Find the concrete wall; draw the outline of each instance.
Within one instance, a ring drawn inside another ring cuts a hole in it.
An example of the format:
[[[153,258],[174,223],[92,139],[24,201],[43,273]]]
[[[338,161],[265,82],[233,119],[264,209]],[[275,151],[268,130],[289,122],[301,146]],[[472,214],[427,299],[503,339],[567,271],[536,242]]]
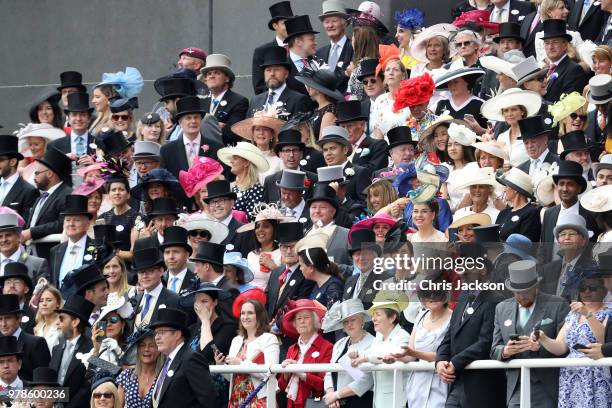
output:
[[[266,27],[269,16],[268,8],[275,0],[90,0],[1,0],[0,6],[0,54],[3,62],[0,66],[0,124],[4,126],[2,133],[12,132],[19,122],[27,123],[27,112],[32,100],[44,90],[45,86],[59,83],[59,73],[65,70],[77,70],[83,73],[85,82],[92,84],[99,83],[103,72],[116,72],[130,65],[138,68],[146,81],[137,116],[151,109],[158,99],[151,82],[173,69],[180,49],[189,46],[199,46],[208,52],[212,51],[230,55],[237,77],[235,91],[250,97],[252,93],[250,76],[252,49],[272,39],[272,32]],[[393,27],[391,10],[420,6],[426,13],[426,24],[448,20],[450,0],[437,1],[411,0],[379,0],[388,26]],[[320,13],[320,2],[315,0],[291,2],[295,14],[310,14],[314,29],[323,30],[316,16]],[[360,0],[346,0],[347,6],[357,8]],[[327,42],[322,33],[318,38],[321,45]]]

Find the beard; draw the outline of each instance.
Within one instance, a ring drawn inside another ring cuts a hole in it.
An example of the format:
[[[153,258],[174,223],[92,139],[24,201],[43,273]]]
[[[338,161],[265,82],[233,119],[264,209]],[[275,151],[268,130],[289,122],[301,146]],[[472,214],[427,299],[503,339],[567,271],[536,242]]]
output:
[[[39,181],[35,180],[35,183],[37,187],[39,190],[46,191],[49,185],[49,181],[47,177],[45,177],[40,180]]]

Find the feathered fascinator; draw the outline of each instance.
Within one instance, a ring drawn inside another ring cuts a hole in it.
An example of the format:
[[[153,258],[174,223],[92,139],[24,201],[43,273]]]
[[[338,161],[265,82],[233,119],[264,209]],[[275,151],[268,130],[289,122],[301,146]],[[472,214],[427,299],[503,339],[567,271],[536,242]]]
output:
[[[180,171],[179,176],[179,181],[181,186],[189,198],[193,197],[201,188],[219,176],[223,172],[223,168],[221,164],[215,160],[208,157],[204,157],[200,156],[192,166],[186,171]]]
[[[128,167],[127,162],[123,159],[113,157],[103,163],[103,165],[100,171],[103,178],[108,182],[112,180],[128,178],[130,174],[130,170]]]
[[[144,83],[142,75],[136,68],[130,67],[126,67],[125,72],[120,71],[116,73],[104,73],[102,76],[102,82],[97,86],[108,85],[112,86],[121,97],[128,99],[137,96],[142,91]]]
[[[489,34],[494,34],[498,33],[499,29],[499,23],[489,21],[491,11],[487,10],[473,10],[464,12],[451,23],[458,28],[466,27],[466,28],[475,26],[485,28],[489,30]]]
[[[424,13],[420,9],[416,8],[412,8],[401,11],[395,11],[394,18],[398,25],[403,29],[408,29],[412,31],[416,31],[420,29],[424,26]]]
[[[406,80],[403,80],[394,95],[394,102],[393,109],[397,114],[402,108],[415,106],[426,103],[430,100],[434,93],[435,88],[435,84],[432,77],[427,73],[420,76]]]
[[[379,53],[380,57],[379,59],[379,63],[376,68],[376,75],[377,77],[382,70],[383,72],[388,62],[394,59],[399,59],[400,51],[398,47],[393,44],[389,45],[379,44]]]
[[[548,111],[553,117],[553,127],[557,125],[561,121],[584,106],[588,102],[579,92],[573,92],[569,94],[564,94],[560,97],[559,101],[552,105],[548,107]]]

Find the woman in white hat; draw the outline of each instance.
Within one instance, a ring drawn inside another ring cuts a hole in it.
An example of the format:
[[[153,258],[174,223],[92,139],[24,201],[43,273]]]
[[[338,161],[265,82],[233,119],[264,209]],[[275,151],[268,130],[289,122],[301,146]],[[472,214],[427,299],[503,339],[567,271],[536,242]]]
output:
[[[474,227],[489,225],[494,224],[489,215],[482,213],[466,212],[453,216],[453,223],[448,228],[449,241],[453,242],[457,240],[461,242],[475,242],[476,238]],[[456,234],[456,239],[450,234]]]
[[[450,24],[436,24],[425,29],[415,37],[411,44],[410,52],[413,57],[420,61],[425,61],[411,68],[410,77],[413,78],[423,75],[425,73],[431,73],[436,69],[440,69],[448,60],[450,56],[450,47],[448,37],[458,29]]]
[[[263,189],[262,185],[259,181],[259,174],[269,170],[269,164],[265,156],[257,146],[247,142],[238,142],[236,146],[232,147],[226,147],[219,150],[217,154],[219,159],[225,164],[230,166],[232,174],[236,175],[236,179],[232,184],[231,190],[236,194],[237,198],[234,205],[235,209],[246,212],[252,222],[255,218],[255,205],[262,201],[263,193]]]
[[[197,252],[198,243],[204,241],[219,244],[224,241],[229,234],[229,230],[227,226],[204,213],[194,213],[190,214],[179,214],[179,219],[175,224],[184,228],[189,232],[189,242],[194,252]]]
[[[504,162],[509,160],[508,154],[503,145],[497,141],[487,141],[485,142],[477,142],[472,145],[476,150],[475,153],[477,163],[479,167],[492,167],[495,171],[503,167]]]
[[[18,131],[17,135],[19,139],[19,152],[24,156],[24,160],[20,161],[18,168],[21,172],[23,178],[34,186],[34,175],[35,161],[42,158],[46,151],[48,144],[65,136],[63,130],[56,128],[49,124],[45,123],[34,124],[30,123]]]
[[[341,329],[347,335],[334,344],[330,363],[337,363],[342,359],[347,359],[350,352],[365,352],[374,341],[374,337],[364,329],[365,323],[372,320],[364,309],[360,299],[349,299],[342,302],[335,303],[327,312],[322,322],[323,333],[332,333]],[[371,373],[367,373],[356,380],[345,372],[332,373],[327,371],[324,380],[324,386],[325,394],[323,400],[328,407],[335,402],[346,408],[372,408],[373,393],[371,390],[373,386],[373,378]]]
[[[477,170],[468,172],[464,174],[464,182],[456,187],[461,190],[466,190],[469,192],[459,204],[455,213],[457,217],[463,216],[465,212],[484,213],[488,214],[492,220],[496,220],[500,210],[490,203],[494,200],[495,190],[501,186],[496,182],[494,172],[492,168],[478,168]]]
[[[505,200],[508,206],[500,212],[495,223],[501,225],[500,230],[500,240],[505,241],[512,234],[520,234],[527,237],[533,242],[538,242],[540,239],[541,223],[539,214],[540,210],[539,206],[531,204],[537,200],[533,194],[534,189],[532,178],[526,173],[517,168],[513,168],[501,176],[496,178],[499,183],[505,186],[504,191]]]

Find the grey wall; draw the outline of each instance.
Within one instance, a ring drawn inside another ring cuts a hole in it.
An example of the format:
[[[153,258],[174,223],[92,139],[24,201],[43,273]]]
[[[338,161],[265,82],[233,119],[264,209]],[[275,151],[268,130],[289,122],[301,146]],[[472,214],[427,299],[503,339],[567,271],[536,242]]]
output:
[[[189,46],[198,46],[209,52],[212,40],[212,51],[227,54],[232,59],[237,78],[235,90],[248,97],[252,96],[250,75],[252,50],[259,45],[272,39],[272,32],[266,27],[269,16],[268,8],[275,0],[21,0],[1,0],[0,6],[0,54],[3,62],[0,66],[0,124],[4,126],[2,133],[12,132],[19,122],[28,122],[27,112],[32,100],[44,90],[44,85],[59,83],[59,73],[66,70],[77,70],[83,73],[85,82],[92,84],[99,83],[103,72],[116,72],[130,66],[138,68],[147,82],[140,97],[141,105],[137,116],[151,109],[158,98],[152,87],[152,81],[173,69],[179,50]],[[411,7],[419,7],[426,11],[426,24],[448,20],[450,5],[454,0],[433,1],[415,0],[379,0],[388,26],[393,28],[391,11]],[[310,14],[314,28],[323,31],[316,16],[320,13],[320,0],[292,1],[293,12],[297,14]],[[357,8],[360,0],[345,0],[347,6]],[[321,46],[326,42],[326,37],[322,34],[317,37]],[[209,34],[210,16],[212,16],[212,39]],[[208,8],[212,2],[212,15]]]

